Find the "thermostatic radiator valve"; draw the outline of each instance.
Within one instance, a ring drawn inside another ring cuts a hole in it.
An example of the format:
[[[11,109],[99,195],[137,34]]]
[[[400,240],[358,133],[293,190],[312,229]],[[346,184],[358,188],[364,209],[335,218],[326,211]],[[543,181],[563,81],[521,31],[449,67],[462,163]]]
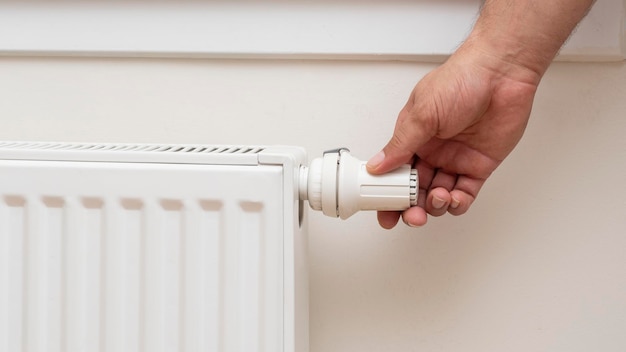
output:
[[[365,210],[401,211],[417,204],[417,171],[408,165],[404,165],[400,168],[382,175],[371,175],[366,171],[366,161],[361,161],[350,155],[350,151],[346,147],[325,152],[323,157],[314,159],[308,168],[302,165],[300,172],[299,196],[301,200],[308,200],[310,207],[315,210],[321,210],[325,215],[346,219],[358,211]]]

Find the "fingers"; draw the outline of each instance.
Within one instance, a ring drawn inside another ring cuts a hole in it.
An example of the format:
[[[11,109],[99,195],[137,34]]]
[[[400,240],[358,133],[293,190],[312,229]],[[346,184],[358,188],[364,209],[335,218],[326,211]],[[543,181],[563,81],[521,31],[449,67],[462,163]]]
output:
[[[379,211],[377,214],[377,218],[380,225],[382,227],[385,229],[392,229],[397,223],[400,217],[400,212],[394,211]]]
[[[430,191],[427,197],[426,205],[425,209],[430,215],[435,216],[439,216],[443,215],[447,212],[452,200],[452,197],[449,191],[443,187],[439,187],[434,189]]]
[[[411,207],[402,213],[402,218],[404,223],[411,227],[419,227],[424,226],[427,222],[427,213],[423,208],[419,207]]]
[[[407,225],[413,227],[419,227],[425,225],[427,221],[427,215],[424,209],[420,207],[413,207],[401,213],[394,211],[379,211],[377,214],[378,221],[381,226],[386,229],[390,229],[394,227],[398,222],[401,216],[403,221]]]
[[[373,174],[382,174],[391,171],[412,160],[417,150],[436,134],[436,128],[433,128],[433,124],[429,122],[423,114],[418,114],[415,110],[407,107],[412,104],[411,100],[400,113],[395,127],[394,134],[383,150],[370,159],[367,164],[367,171]]]
[[[436,216],[440,216],[446,213],[452,200],[450,192],[454,187],[457,179],[456,175],[450,174],[440,170],[438,170],[432,180],[425,205],[425,210],[431,215]]]
[[[441,172],[432,180],[435,187],[430,189],[427,196],[425,208],[429,215],[440,216],[447,212],[453,215],[461,215],[466,213],[476,198],[485,180],[472,178],[465,176],[460,176],[456,179],[453,187],[448,187],[451,175],[444,175],[440,177]]]
[[[479,192],[486,180],[482,179],[473,178],[466,176],[459,176],[454,189],[450,192],[452,200],[448,212],[453,215],[461,215],[466,213],[476,198]]]
[[[466,213],[475,199],[475,196],[472,195],[460,190],[452,190],[451,195],[452,200],[447,212],[453,215],[461,215]]]
[[[386,229],[391,229],[396,225],[400,217],[402,218],[404,223],[412,227],[418,227],[426,224],[428,215],[435,216],[441,216],[447,213],[454,215],[461,215],[466,213],[476,198],[485,180],[472,178],[467,176],[456,176],[440,171],[434,171],[419,161],[415,167],[424,171],[420,175],[420,183],[418,199],[418,205],[410,208],[401,213],[392,211],[384,212],[378,212],[378,221],[381,226]]]

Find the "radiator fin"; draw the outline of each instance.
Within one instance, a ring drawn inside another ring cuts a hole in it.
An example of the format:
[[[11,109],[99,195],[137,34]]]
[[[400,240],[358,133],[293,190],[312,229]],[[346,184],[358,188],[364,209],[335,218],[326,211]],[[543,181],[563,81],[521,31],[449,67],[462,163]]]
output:
[[[66,224],[64,220],[65,202],[58,197],[43,197],[39,199],[32,199],[26,202],[33,205],[26,210],[29,230],[26,235],[27,252],[29,260],[24,263],[26,278],[26,303],[24,307],[26,320],[25,338],[27,351],[45,351],[56,352],[62,349],[62,336],[64,327],[62,313],[65,304],[62,290],[65,279],[62,268],[64,255],[63,236]]]
[[[119,203],[114,201],[104,201],[105,230],[102,237],[102,282],[101,305],[103,341],[102,346],[105,351],[143,351],[140,341],[140,336],[142,332],[141,307],[143,283],[142,272],[142,259],[144,255],[144,247],[145,235],[143,201],[139,199],[123,198]]]
[[[0,293],[0,312],[5,313],[0,315],[0,351],[22,351],[24,340],[23,326],[24,306],[24,270],[22,258],[25,254],[25,242],[27,233],[25,199],[19,196],[5,196],[0,204],[0,218],[4,221],[0,221],[0,288],[4,288]]]
[[[222,306],[223,292],[217,288],[222,287],[222,274],[223,264],[220,255],[223,251],[224,215],[222,201],[215,201],[203,200],[188,204],[188,216],[185,221],[187,230],[182,245],[185,252],[182,263],[184,276],[183,280],[182,309],[184,318],[181,323],[182,335],[182,351],[222,351],[222,331],[223,311]]]

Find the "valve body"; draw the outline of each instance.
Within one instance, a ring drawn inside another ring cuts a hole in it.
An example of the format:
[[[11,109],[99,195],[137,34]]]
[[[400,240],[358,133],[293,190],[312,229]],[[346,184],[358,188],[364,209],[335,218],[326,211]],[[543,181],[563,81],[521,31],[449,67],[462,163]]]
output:
[[[308,168],[302,166],[300,178],[300,198],[308,201],[312,209],[321,211],[328,216],[346,219],[361,210],[401,211],[417,204],[417,171],[406,165],[383,175],[372,175],[366,171],[366,162],[354,158],[346,148],[325,152],[323,157],[314,159]]]

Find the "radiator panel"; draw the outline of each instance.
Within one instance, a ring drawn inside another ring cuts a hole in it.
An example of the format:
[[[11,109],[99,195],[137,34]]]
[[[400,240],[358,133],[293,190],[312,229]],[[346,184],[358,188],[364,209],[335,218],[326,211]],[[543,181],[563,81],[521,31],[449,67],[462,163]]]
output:
[[[183,165],[95,162],[5,161],[0,163],[0,351],[283,351],[283,237],[284,199],[282,167],[270,165],[247,166],[229,165]]]

